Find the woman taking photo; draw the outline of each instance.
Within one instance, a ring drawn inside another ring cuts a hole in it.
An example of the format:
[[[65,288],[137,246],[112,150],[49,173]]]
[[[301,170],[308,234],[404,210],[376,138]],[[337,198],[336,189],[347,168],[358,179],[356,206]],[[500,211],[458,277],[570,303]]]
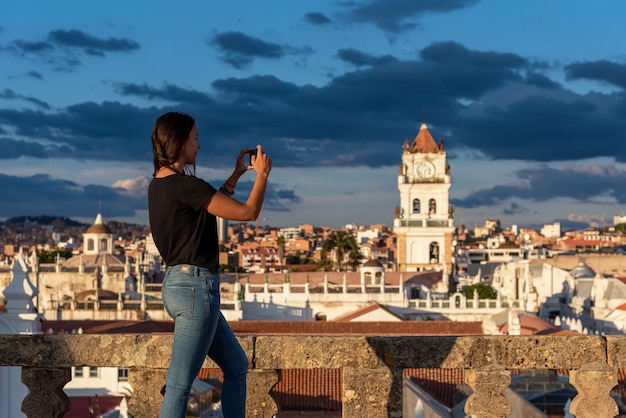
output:
[[[219,252],[216,217],[239,221],[253,221],[259,216],[263,202],[268,178],[273,163],[260,147],[241,149],[237,158],[234,171],[222,186],[217,190],[204,180],[195,177],[196,154],[200,148],[198,132],[193,118],[185,113],[169,112],[156,119],[152,134],[152,145],[154,157],[154,177],[149,186],[148,196],[150,226],[154,241],[166,265],[162,294],[165,309],[175,322],[171,361],[167,373],[165,394],[160,413],[160,418],[185,418],[192,382],[196,377],[207,355],[220,367],[224,375],[221,401],[224,418],[244,418],[248,361],[245,354],[220,310],[219,279]],[[231,198],[240,176],[249,170],[256,170],[256,178],[248,199],[243,203]],[[251,165],[246,164],[245,155],[251,153]]]

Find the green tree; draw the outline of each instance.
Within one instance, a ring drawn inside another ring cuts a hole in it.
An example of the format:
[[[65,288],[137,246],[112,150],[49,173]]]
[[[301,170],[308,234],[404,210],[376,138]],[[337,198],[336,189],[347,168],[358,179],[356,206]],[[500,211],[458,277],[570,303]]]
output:
[[[496,293],[494,289],[490,286],[485,284],[474,284],[463,289],[462,292],[466,298],[471,299],[474,297],[474,289],[478,292],[479,299],[496,299]]]
[[[332,262],[335,264],[337,271],[345,271],[344,257],[352,253],[359,253],[358,248],[353,236],[344,231],[339,230],[334,232],[329,235],[322,245],[322,258],[326,258],[329,253],[334,254]]]
[[[315,262],[318,271],[330,271],[332,268],[333,263],[328,259],[324,258],[316,262]]]
[[[40,262],[45,264],[50,263],[56,263],[57,254],[62,260],[65,259],[70,258],[72,255],[71,251],[63,250],[56,250],[50,251],[42,250],[37,252],[37,256],[39,257]]]
[[[285,264],[284,261],[285,249],[286,241],[284,236],[282,235],[281,235],[277,237],[278,250],[278,254],[279,260],[281,267]]]

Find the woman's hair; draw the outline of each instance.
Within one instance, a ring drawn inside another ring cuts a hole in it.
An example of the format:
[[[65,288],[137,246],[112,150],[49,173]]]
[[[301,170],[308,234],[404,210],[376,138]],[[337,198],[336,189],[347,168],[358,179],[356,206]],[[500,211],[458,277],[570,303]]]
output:
[[[162,166],[170,168],[180,157],[185,143],[189,137],[191,131],[195,125],[195,119],[188,114],[177,112],[168,112],[159,117],[155,123],[152,134],[152,144],[154,160],[154,176]]]

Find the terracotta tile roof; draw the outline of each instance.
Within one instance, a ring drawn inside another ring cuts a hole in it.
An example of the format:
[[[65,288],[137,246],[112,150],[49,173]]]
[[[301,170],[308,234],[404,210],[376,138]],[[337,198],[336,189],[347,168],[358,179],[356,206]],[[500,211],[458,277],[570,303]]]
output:
[[[395,318],[400,321],[404,320],[404,319],[392,312],[390,310],[376,302],[375,302],[365,307],[341,316],[333,320],[333,322],[350,322],[369,313],[379,310],[384,311],[384,314],[389,315]]]
[[[139,334],[148,333],[172,333],[174,328],[174,321],[130,321],[108,320],[43,320],[41,328],[44,333],[48,333],[50,329],[56,334],[64,334],[77,333],[80,328],[83,334],[104,334],[135,333]]]
[[[425,321],[375,322],[276,321],[234,321],[229,323],[235,334],[278,335],[411,335],[484,335],[481,322]],[[80,327],[84,334],[146,333],[172,333],[174,325],[173,321],[96,321],[88,320],[56,321],[44,320],[42,324],[42,330],[47,333],[51,328],[54,333],[68,333],[77,332]]]
[[[481,322],[423,321],[377,322],[333,322],[319,321],[315,322],[309,321],[237,321],[230,324],[234,332],[240,334],[271,335],[380,335],[388,336],[393,335],[399,336],[404,335],[484,335]]]
[[[440,152],[440,148],[436,143],[429,131],[426,124],[422,124],[418,133],[410,147],[410,152],[432,153],[436,153]]]
[[[458,403],[460,399],[464,399],[471,390],[469,386],[465,384],[465,378],[464,369],[428,368],[421,368],[417,369],[403,369],[403,376],[408,377],[418,385],[437,401],[446,407],[451,408]]]
[[[520,335],[579,335],[579,333],[574,331],[564,330],[548,321],[531,314],[524,313],[519,316],[521,330]],[[508,334],[509,328],[508,322],[500,326],[500,331],[505,334]]]

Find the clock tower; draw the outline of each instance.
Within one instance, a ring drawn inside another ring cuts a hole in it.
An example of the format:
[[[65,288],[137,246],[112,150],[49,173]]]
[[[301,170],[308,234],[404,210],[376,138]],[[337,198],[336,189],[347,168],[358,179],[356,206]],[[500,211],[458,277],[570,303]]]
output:
[[[445,277],[441,291],[448,291],[447,275],[452,272],[452,245],[454,228],[453,209],[449,202],[449,189],[451,185],[450,168],[446,160],[446,154],[442,140],[438,145],[434,140],[424,123],[411,145],[406,139],[403,147],[402,160],[399,168],[398,187],[400,194],[400,205],[396,207],[394,222],[394,230],[397,236],[397,263],[398,271],[416,271],[435,270],[442,271]]]

